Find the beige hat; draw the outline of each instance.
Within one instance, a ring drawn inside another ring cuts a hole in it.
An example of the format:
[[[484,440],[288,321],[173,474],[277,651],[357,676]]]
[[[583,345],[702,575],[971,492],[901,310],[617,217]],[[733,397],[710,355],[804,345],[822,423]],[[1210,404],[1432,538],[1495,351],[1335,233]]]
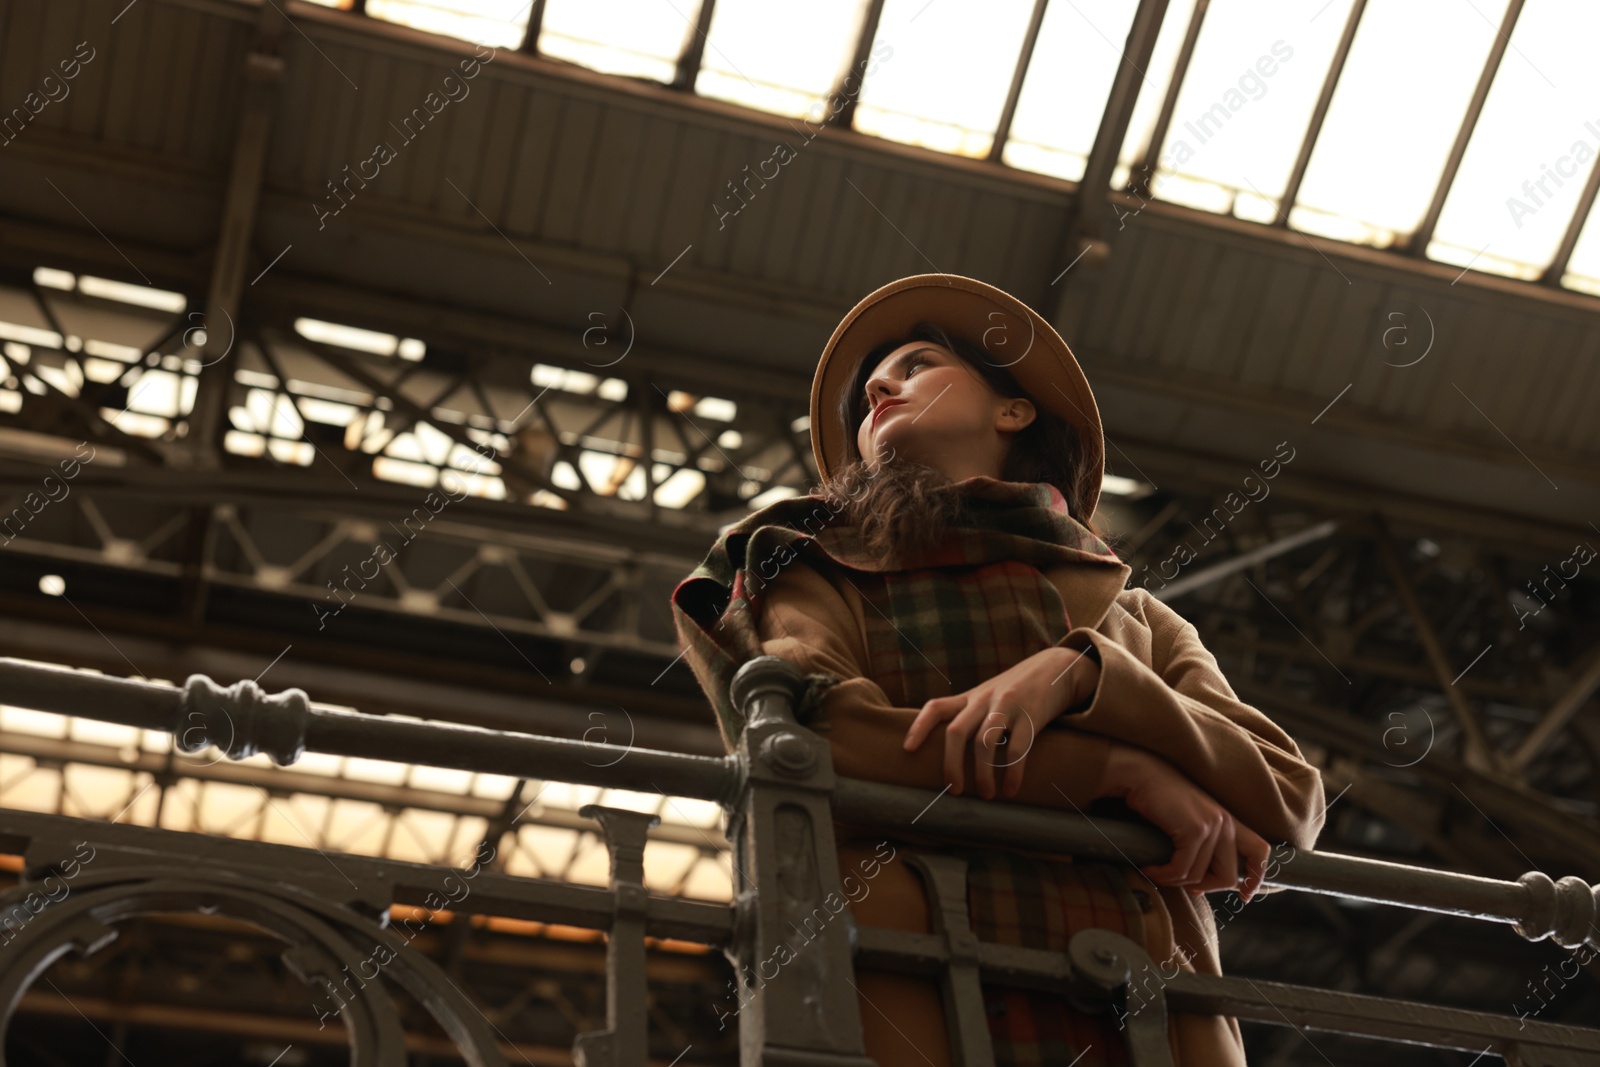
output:
[[[1095,477],[1085,507],[1091,516],[1098,499],[1104,464],[1103,429],[1089,382],[1067,344],[1047,321],[1018,299],[995,287],[965,276],[937,273],[911,276],[891,282],[870,293],[844,316],[822,351],[811,388],[810,429],[814,457],[823,478],[844,459],[846,438],[853,430],[839,424],[836,414],[840,394],[852,385],[860,363],[875,346],[907,336],[919,321],[934,321],[953,335],[979,345],[1014,376],[1035,402],[1076,427]]]

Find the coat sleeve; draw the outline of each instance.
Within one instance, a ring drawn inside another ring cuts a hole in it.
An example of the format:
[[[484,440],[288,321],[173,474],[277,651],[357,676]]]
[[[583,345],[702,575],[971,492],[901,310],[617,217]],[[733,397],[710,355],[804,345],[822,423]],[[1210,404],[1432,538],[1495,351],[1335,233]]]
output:
[[[860,623],[850,606],[856,595],[836,588],[821,572],[802,561],[784,569],[765,593],[757,624],[763,653],[787,659],[805,672],[820,672],[837,679],[823,691],[813,729],[829,740],[836,772],[843,776],[938,791],[945,788],[943,765],[945,726],[935,728],[915,753],[903,751],[904,736],[921,708],[894,706],[881,686],[863,674],[865,656]],[[1016,797],[994,798],[1002,802],[1074,810],[1098,797],[1107,759],[1116,742],[1087,732],[1041,730],[1029,751],[1022,787]],[[975,796],[972,747],[968,744],[963,775],[964,795]]]
[[[1136,590],[1138,602],[1127,605],[1130,611],[1143,614],[1151,635],[1151,666],[1100,630],[1076,627],[1059,643],[1079,651],[1092,643],[1101,655],[1101,673],[1093,700],[1085,710],[1061,717],[1050,724],[1138,745],[1170,761],[1246,825],[1271,842],[1287,842],[1298,849],[1311,849],[1326,818],[1321,772],[1305,761],[1293,739],[1262,712],[1239,700],[1191,623],[1143,590]]]

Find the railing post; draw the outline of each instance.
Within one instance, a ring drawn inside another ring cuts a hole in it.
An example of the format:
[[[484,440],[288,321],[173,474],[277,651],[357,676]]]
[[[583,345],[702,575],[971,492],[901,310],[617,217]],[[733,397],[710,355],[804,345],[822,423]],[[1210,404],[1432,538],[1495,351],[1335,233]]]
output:
[[[648,895],[643,883],[643,852],[649,829],[659,824],[658,815],[591,804],[579,808],[579,815],[599,821],[610,856],[614,911],[607,938],[607,1030],[578,1034],[572,1050],[576,1067],[646,1067],[648,1059],[646,956],[644,942]]]
[[[918,871],[926,885],[935,934],[945,939],[949,962],[940,981],[948,1027],[950,1046],[955,1067],[994,1067],[993,1045],[989,1031],[980,976],[980,945],[970,923],[967,894],[967,861],[957,857],[907,850],[907,862]]]
[[[795,722],[793,706],[800,677],[797,668],[777,657],[760,656],[742,666],[731,683],[731,700],[744,712],[746,724],[739,742],[741,789],[732,809],[729,837],[734,846],[735,929],[729,954],[738,975],[741,1067],[873,1067],[865,1055],[852,960],[853,920],[842,892],[832,820],[831,793],[835,780],[827,742]]]
[[[1133,1004],[1132,978],[1135,974],[1148,975],[1157,973],[1151,958],[1140,945],[1123,935],[1107,929],[1085,928],[1073,935],[1068,944],[1068,955],[1077,985],[1094,989],[1097,999],[1103,999],[1112,1013],[1116,1014],[1124,1034],[1132,1067],[1173,1067],[1172,1051],[1169,1044],[1166,1000],[1161,986],[1151,990],[1146,986],[1137,1005]]]

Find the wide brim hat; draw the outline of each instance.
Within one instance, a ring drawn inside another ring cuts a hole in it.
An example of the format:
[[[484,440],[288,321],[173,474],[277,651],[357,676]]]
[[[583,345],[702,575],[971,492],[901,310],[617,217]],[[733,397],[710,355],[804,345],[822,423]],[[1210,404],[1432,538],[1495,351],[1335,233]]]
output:
[[[1085,503],[1087,514],[1073,517],[1087,521],[1097,505],[1104,466],[1104,437],[1099,412],[1086,377],[1066,342],[1044,318],[1013,296],[992,285],[961,275],[939,273],[908,276],[880,287],[861,300],[841,320],[823,350],[815,372],[810,399],[810,429],[813,452],[820,475],[825,478],[844,463],[846,437],[853,437],[854,428],[842,425],[836,414],[841,393],[852,386],[862,360],[879,344],[908,337],[918,322],[934,321],[952,335],[982,347],[998,365],[1009,371],[1037,405],[1059,416],[1076,428],[1094,476]]]

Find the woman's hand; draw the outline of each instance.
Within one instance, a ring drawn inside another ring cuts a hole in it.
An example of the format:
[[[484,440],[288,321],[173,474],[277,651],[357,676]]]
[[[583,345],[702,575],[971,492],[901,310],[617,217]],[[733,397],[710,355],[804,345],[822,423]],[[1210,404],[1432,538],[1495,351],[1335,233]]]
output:
[[[1172,839],[1174,852],[1167,864],[1147,866],[1142,871],[1154,883],[1169,886],[1183,886],[1193,896],[1217,889],[1237,889],[1246,903],[1261,886],[1272,849],[1265,840],[1244,825],[1168,761],[1146,750],[1116,743],[1108,760],[1101,795],[1121,797],[1133,810],[1148,819]],[[1241,857],[1245,860],[1242,887],[1240,868]]]
[[[1040,729],[1075,704],[1093,694],[1098,684],[1100,667],[1092,658],[1062,646],[1052,646],[1024,659],[1007,670],[962,693],[926,702],[908,729],[903,748],[914,752],[939,723],[948,723],[945,734],[945,776],[954,794],[961,794],[964,751],[970,740],[973,747],[977,792],[986,800],[995,796],[995,767],[1004,767],[1005,795],[1014,796],[1020,789],[1026,758]]]

